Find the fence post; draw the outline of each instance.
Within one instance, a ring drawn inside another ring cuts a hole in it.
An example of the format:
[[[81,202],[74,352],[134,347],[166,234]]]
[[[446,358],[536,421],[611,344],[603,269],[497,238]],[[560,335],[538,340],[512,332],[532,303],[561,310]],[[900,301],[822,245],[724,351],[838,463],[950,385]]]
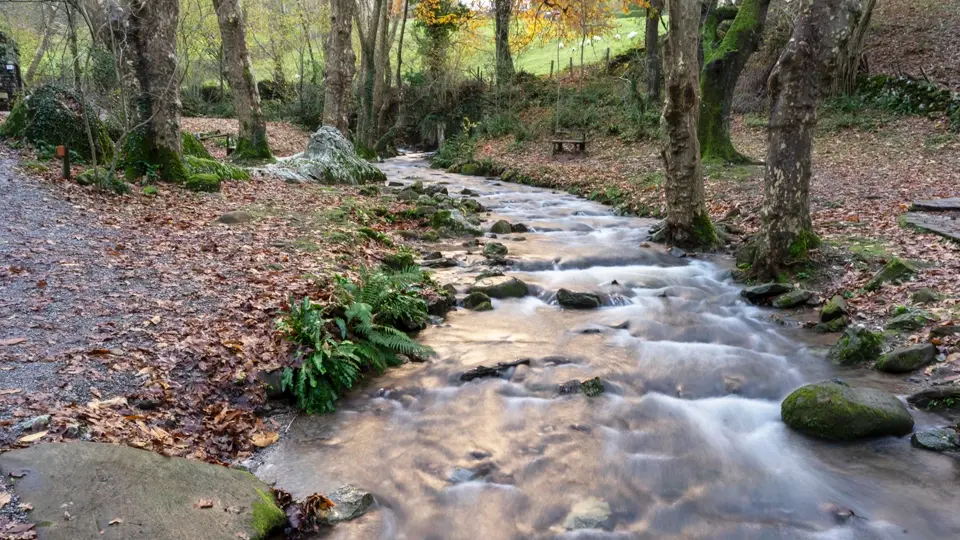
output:
[[[573,58],[571,55],[569,63],[569,67],[571,75],[573,74],[574,67]]]
[[[610,62],[610,47],[606,48],[605,59],[605,63],[608,67],[610,63]]]
[[[57,156],[62,158],[62,179],[70,179],[71,173],[69,151],[66,145],[60,145],[56,147]]]
[[[549,78],[551,78],[552,80],[554,68],[554,60],[551,60],[550,69],[550,74]]]

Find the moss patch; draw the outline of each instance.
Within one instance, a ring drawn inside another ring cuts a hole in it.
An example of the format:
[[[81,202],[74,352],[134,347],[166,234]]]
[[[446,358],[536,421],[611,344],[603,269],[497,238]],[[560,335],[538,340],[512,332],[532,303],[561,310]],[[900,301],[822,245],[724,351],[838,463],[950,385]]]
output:
[[[207,159],[213,159],[213,157],[202,144],[198,137],[191,133],[185,131],[181,131],[181,138],[182,148],[184,156],[190,156]]]
[[[259,499],[254,502],[252,508],[252,526],[254,533],[252,540],[263,540],[267,538],[271,532],[284,526],[287,520],[285,513],[276,504],[271,496],[261,490],[257,489]]]
[[[860,327],[849,327],[838,341],[830,350],[827,355],[828,360],[841,365],[852,365],[875,360],[880,354],[883,340],[881,335]]]
[[[216,192],[220,190],[221,179],[217,175],[206,173],[202,173],[189,176],[184,184],[185,188],[192,191],[203,192]]]

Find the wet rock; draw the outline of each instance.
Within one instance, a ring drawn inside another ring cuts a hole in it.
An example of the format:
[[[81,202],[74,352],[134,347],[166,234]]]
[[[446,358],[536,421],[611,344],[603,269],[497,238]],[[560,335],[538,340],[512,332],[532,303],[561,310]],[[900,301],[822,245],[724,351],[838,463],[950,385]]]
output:
[[[529,290],[527,284],[514,277],[501,276],[480,279],[471,287],[470,292],[481,292],[492,298],[500,299],[507,298],[519,298],[527,295]]]
[[[529,232],[529,227],[523,223],[511,224],[511,231],[514,233],[525,233]]]
[[[426,260],[421,262],[420,266],[426,268],[450,268],[457,267],[458,263],[455,259],[449,258],[442,258],[440,259],[430,260]]]
[[[949,325],[943,325],[934,327],[930,331],[930,337],[946,337],[951,335],[960,334],[960,325],[955,325],[951,324]]]
[[[528,357],[527,359],[521,359],[511,362],[501,362],[492,367],[482,366],[478,366],[460,375],[460,381],[469,381],[480,378],[493,377],[502,377],[507,371],[520,365],[529,365],[531,361]]]
[[[424,193],[424,185],[422,181],[418,180],[411,184],[410,189],[419,195]]]
[[[243,211],[231,211],[220,216],[217,220],[219,223],[228,224],[240,224],[249,222],[253,220],[253,216],[247,212]]]
[[[460,199],[460,205],[468,211],[477,213],[482,212],[486,209],[480,203],[474,199]]]
[[[599,377],[595,377],[595,378],[583,381],[580,388],[585,395],[589,397],[594,397],[603,393],[605,389],[604,384]]]
[[[874,360],[880,355],[882,344],[882,337],[878,334],[859,326],[847,328],[834,346],[828,352],[827,359],[839,365],[851,365]]]
[[[941,452],[946,451],[960,451],[960,438],[958,435],[957,430],[952,427],[938,428],[914,433],[911,437],[911,442],[912,446],[923,449]]]
[[[769,283],[745,288],[741,292],[741,296],[753,304],[760,304],[765,303],[772,298],[791,291],[793,288],[791,285],[779,283]]]
[[[668,251],[669,254],[677,258],[683,258],[687,256],[687,252],[682,249],[675,247],[671,247]]]
[[[442,185],[436,184],[432,184],[425,187],[423,191],[426,195],[430,196],[443,195],[448,195],[448,189]]]
[[[483,256],[489,259],[503,259],[508,253],[508,248],[501,243],[497,242],[491,242],[486,245],[483,250]]]
[[[464,299],[463,304],[465,308],[477,311],[484,311],[492,309],[491,299],[486,293],[475,291],[472,292]]]
[[[483,231],[474,225],[460,212],[456,210],[438,210],[431,218],[431,225],[436,229],[440,229],[455,235],[460,235],[481,236]]]
[[[51,416],[48,414],[44,414],[27,419],[17,423],[13,428],[14,432],[29,432],[42,430],[48,426],[51,420]]]
[[[846,316],[841,316],[841,317],[833,319],[828,322],[821,322],[814,326],[813,330],[822,333],[834,333],[843,331],[849,324],[849,321]]]
[[[835,295],[822,307],[820,314],[820,322],[827,323],[845,316],[849,314],[847,304],[844,298],[839,295]]]
[[[566,308],[575,309],[593,309],[601,307],[602,303],[600,297],[594,293],[574,292],[564,288],[557,290],[556,298],[559,305]]]
[[[477,281],[485,278],[494,277],[499,277],[504,275],[501,270],[491,269],[483,269],[477,277]]]
[[[429,314],[434,316],[441,317],[445,315],[456,303],[455,295],[443,290],[438,291],[429,291],[425,298],[427,305]]]
[[[512,232],[512,226],[508,221],[504,220],[499,220],[491,226],[490,232],[497,234],[508,234]]]
[[[886,435],[903,435],[911,432],[914,422],[906,408],[894,395],[873,388],[851,387],[839,379],[806,385],[792,392],[781,404],[781,415],[784,422],[793,429],[810,436],[830,440],[847,440]]]
[[[291,157],[278,159],[276,164],[268,166],[268,170],[284,170],[288,176],[295,175],[301,181],[312,180],[328,184],[345,184],[354,185],[385,181],[385,175],[380,169],[358,156],[352,143],[343,136],[337,129],[330,126],[323,126],[310,136],[306,150]]]
[[[435,260],[443,258],[442,252],[438,251],[432,251],[434,252],[429,252],[423,255],[423,260]]]
[[[401,182],[397,181],[389,181],[387,184],[388,187],[403,187],[405,184]]]
[[[559,385],[558,390],[559,395],[568,395],[580,393],[581,383],[579,380],[574,379],[566,382]]]
[[[874,276],[864,287],[867,291],[874,291],[880,288],[883,283],[902,281],[914,275],[917,271],[916,266],[909,262],[898,258],[895,258],[890,261],[879,271]]]
[[[460,193],[461,194],[465,196],[475,196],[479,194],[475,191],[468,188],[463,188]]]
[[[912,301],[917,304],[924,304],[936,302],[940,300],[940,295],[932,289],[928,288],[923,288],[914,292],[911,297]]]
[[[773,306],[780,309],[784,309],[796,307],[804,304],[813,297],[813,292],[801,289],[796,289],[776,297],[772,303]]]
[[[960,406],[960,385],[954,384],[949,384],[926,389],[911,395],[907,399],[908,403],[924,409],[940,409]]]
[[[890,373],[904,373],[912,371],[929,364],[935,360],[937,352],[936,346],[931,343],[924,343],[918,345],[897,349],[880,358],[876,366],[878,370]]]
[[[568,530],[589,529],[600,528],[607,525],[611,515],[611,511],[609,505],[605,500],[594,497],[588,497],[577,502],[573,507],[564,520],[563,527]]]
[[[407,188],[400,191],[397,195],[397,199],[400,201],[415,201],[419,199],[420,195],[411,189]]]
[[[328,495],[328,497],[335,505],[329,512],[326,517],[326,521],[330,523],[335,523],[354,519],[364,514],[374,501],[373,495],[367,492],[350,485],[344,485]]]
[[[921,329],[928,323],[933,321],[932,317],[925,313],[913,311],[909,311],[900,314],[894,317],[885,324],[885,329],[889,330],[906,331],[913,331]]]

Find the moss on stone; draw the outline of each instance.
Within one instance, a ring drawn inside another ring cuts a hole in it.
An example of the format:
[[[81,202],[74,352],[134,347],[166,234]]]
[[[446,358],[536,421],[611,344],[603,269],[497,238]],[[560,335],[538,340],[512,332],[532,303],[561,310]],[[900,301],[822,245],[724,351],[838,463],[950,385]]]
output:
[[[259,499],[253,502],[252,509],[252,526],[254,535],[251,540],[264,540],[269,537],[270,533],[281,528],[286,524],[287,520],[285,513],[275,503],[272,496],[259,489],[256,489]]]
[[[181,140],[183,153],[185,157],[188,156],[207,159],[213,159],[213,157],[207,150],[197,136],[191,133],[185,131],[181,131]]]
[[[238,166],[225,163],[212,159],[207,159],[190,156],[186,156],[184,161],[190,174],[213,174],[217,176],[222,180],[249,180],[249,173],[244,169]]]
[[[875,275],[864,287],[867,291],[874,291],[880,288],[883,283],[902,281],[914,275],[917,271],[916,266],[910,262],[897,258],[891,260],[879,271]]]
[[[881,335],[860,327],[849,327],[827,354],[828,360],[841,365],[851,365],[874,360],[879,356],[882,348],[883,340]]]
[[[215,174],[201,173],[199,174],[194,174],[189,176],[184,184],[185,188],[192,191],[203,192],[216,192],[220,190],[221,179]]]
[[[708,215],[704,212],[698,214],[694,217],[693,224],[693,232],[697,247],[712,248],[718,244],[718,237],[711,221]]]
[[[797,235],[793,242],[790,246],[788,252],[791,262],[798,262],[808,260],[808,255],[810,250],[818,248],[821,244],[821,240],[816,234],[809,230],[803,229]]]
[[[850,440],[865,437],[888,435],[901,435],[911,432],[913,421],[908,411],[896,397],[875,389],[850,387],[841,381],[825,381],[800,387],[790,394],[781,404],[781,415],[784,422],[792,428],[808,435],[829,440]]]

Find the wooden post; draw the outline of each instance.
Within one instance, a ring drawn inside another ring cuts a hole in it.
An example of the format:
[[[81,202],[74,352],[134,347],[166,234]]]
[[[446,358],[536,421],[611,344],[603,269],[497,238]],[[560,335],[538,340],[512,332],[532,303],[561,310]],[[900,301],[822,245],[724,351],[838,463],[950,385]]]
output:
[[[554,60],[551,60],[550,69],[550,74],[549,78],[551,78],[552,80],[554,68]]]
[[[481,68],[480,66],[477,66],[477,79],[482,82],[483,78],[482,79]]]
[[[610,62],[610,47],[606,48],[605,57],[605,63],[608,67],[610,63]]]
[[[571,75],[573,74],[574,66],[573,59],[572,55],[570,58],[569,67]]]
[[[71,171],[69,153],[68,148],[64,145],[57,145],[56,150],[57,156],[62,159],[62,179],[71,179]]]

